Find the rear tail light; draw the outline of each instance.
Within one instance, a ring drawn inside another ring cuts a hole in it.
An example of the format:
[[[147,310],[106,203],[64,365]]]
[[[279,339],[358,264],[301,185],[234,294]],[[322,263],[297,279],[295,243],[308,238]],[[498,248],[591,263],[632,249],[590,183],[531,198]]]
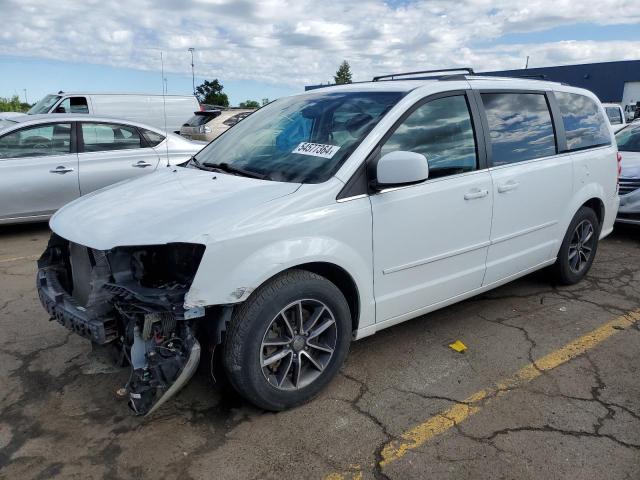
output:
[[[200,104],[200,110],[201,112],[205,111],[205,109],[204,105]]]
[[[616,183],[618,188],[619,186],[619,180],[621,175],[622,169],[622,155],[619,153],[621,152],[616,152],[617,166],[617,181]]]

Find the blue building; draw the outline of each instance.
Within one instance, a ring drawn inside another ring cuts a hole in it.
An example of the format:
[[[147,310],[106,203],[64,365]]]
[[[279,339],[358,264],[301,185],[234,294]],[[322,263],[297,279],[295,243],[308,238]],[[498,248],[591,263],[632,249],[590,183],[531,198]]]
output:
[[[548,80],[560,82],[589,90],[595,93],[602,102],[619,103],[625,105],[640,101],[640,60],[620,61],[572,65],[486,72],[482,72],[482,75],[519,77],[528,76],[539,76]]]
[[[595,93],[602,102],[618,103],[624,105],[640,101],[640,59],[631,61],[619,61],[534,68],[485,72],[477,72],[481,75],[518,77],[537,77],[559,82],[587,89]],[[306,91],[329,85],[312,85],[304,87]]]

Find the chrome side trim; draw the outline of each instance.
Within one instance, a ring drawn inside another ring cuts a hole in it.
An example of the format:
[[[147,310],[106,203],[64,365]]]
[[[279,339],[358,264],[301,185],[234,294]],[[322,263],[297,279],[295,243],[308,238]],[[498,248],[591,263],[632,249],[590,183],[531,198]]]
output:
[[[556,221],[552,221],[539,225],[535,226],[513,233],[496,238],[491,241],[491,245],[499,243],[521,236],[540,230],[550,227],[558,223],[557,219]]]
[[[412,268],[424,265],[448,258],[460,255],[487,247],[493,245],[521,236],[550,227],[558,223],[557,221],[552,221],[526,229],[485,242],[460,249],[451,251],[438,255],[418,260],[405,264],[385,269],[381,272],[385,275]]]
[[[432,263],[440,260],[459,255],[484,248],[490,245],[489,241],[452,251],[446,252],[442,254],[422,259],[402,265],[383,270],[383,274],[387,275],[393,273],[403,270]]]
[[[341,203],[354,200],[368,197],[368,194],[361,194],[353,196],[342,198],[337,200],[337,203]]]

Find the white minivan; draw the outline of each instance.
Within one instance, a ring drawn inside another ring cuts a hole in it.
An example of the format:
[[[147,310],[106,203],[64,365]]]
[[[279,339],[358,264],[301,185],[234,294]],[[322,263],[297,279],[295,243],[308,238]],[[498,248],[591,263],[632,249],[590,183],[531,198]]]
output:
[[[165,112],[166,114],[166,131],[178,133],[182,124],[193,115],[194,111],[200,110],[199,102],[194,95],[168,95],[105,93],[61,92],[47,95],[34,105],[27,113],[32,114],[62,113],[75,114],[87,114],[97,116],[122,119],[142,123],[165,130]]]
[[[52,237],[39,262],[37,286],[43,307],[60,323],[98,344],[111,344],[123,350],[133,366],[127,389],[130,405],[139,415],[154,411],[189,379],[199,362],[202,342],[205,352],[214,352],[232,385],[248,400],[268,410],[286,409],[311,399],[334,377],[344,361],[351,341],[486,291],[546,266],[561,284],[575,284],[587,274],[594,260],[599,240],[611,233],[618,208],[619,158],[606,115],[598,99],[589,91],[546,81],[475,76],[469,68],[468,74],[450,74],[424,80],[385,80],[323,88],[274,101],[235,125],[194,156],[186,168],[170,168],[96,193],[64,206],[51,220]]]

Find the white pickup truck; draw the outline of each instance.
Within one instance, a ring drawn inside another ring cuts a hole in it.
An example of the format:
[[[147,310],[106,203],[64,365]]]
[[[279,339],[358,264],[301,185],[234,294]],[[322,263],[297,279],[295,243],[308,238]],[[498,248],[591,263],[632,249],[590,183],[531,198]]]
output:
[[[623,128],[627,125],[627,119],[625,113],[623,109],[619,104],[611,103],[603,103],[604,108],[608,119],[613,128],[614,132],[617,132]]]

